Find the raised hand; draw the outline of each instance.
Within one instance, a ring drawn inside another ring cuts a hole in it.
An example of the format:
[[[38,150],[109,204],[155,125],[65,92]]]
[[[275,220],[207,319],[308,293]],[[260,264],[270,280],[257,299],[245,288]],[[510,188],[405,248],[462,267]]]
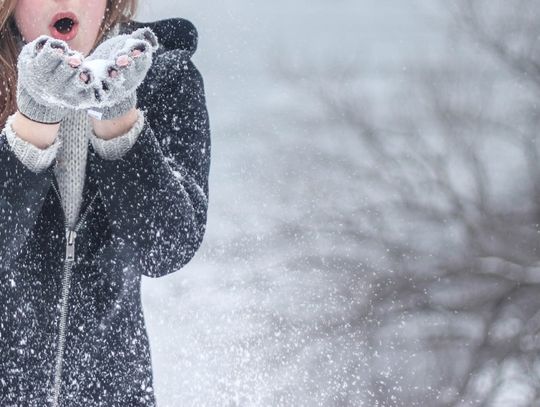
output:
[[[99,100],[94,109],[101,114],[104,120],[111,119],[124,114],[136,105],[136,90],[142,82],[151,66],[153,54],[159,47],[157,36],[148,28],[141,28],[130,34],[119,35],[104,42],[89,56],[83,61],[82,66],[94,75],[92,80]]]
[[[96,101],[95,85],[92,72],[86,68],[82,66],[83,57],[79,52],[71,50],[66,42],[43,35],[23,47],[20,53],[17,66],[18,72],[17,97],[17,103],[19,111],[26,116],[35,121],[46,123],[53,123],[60,122],[71,109],[94,105]]]

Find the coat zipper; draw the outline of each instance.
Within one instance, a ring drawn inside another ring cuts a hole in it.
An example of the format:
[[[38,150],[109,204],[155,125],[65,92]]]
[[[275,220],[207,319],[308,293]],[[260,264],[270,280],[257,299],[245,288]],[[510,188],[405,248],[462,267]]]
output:
[[[85,220],[99,191],[95,194],[88,206],[73,230],[68,227],[67,220],[63,208],[61,196],[53,180],[53,186],[60,203],[64,220],[66,235],[66,249],[64,261],[64,274],[62,280],[62,289],[61,308],[59,328],[59,336],[56,357],[52,406],[58,407],[59,403],[63,359],[65,344],[66,330],[67,320],[68,300],[71,282],[71,273],[75,258],[75,245],[77,233]]]

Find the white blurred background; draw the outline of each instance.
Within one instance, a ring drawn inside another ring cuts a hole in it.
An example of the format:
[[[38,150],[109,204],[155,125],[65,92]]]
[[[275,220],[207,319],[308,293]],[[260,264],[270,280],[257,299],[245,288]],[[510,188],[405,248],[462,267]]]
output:
[[[143,281],[143,300],[153,355],[156,393],[160,407],[195,406],[533,406],[537,399],[539,366],[535,361],[537,316],[537,207],[535,118],[540,117],[535,97],[539,37],[532,27],[540,7],[530,0],[510,4],[500,1],[286,0],[262,1],[246,0],[140,1],[139,22],[182,16],[193,22],[199,31],[199,48],[193,59],[204,77],[212,130],[209,225],[201,250],[185,268],[165,278]]]

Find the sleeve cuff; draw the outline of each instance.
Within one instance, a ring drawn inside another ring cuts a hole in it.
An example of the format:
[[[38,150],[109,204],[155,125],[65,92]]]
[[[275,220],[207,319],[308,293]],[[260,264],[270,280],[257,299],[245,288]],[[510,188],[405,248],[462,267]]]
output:
[[[12,127],[12,123],[14,119],[14,114],[8,117],[4,130],[9,145],[11,149],[20,161],[28,168],[35,173],[39,173],[48,168],[56,157],[58,150],[62,143],[60,139],[57,137],[52,145],[44,149],[40,149],[31,143],[20,138],[14,131]]]
[[[90,140],[95,151],[102,158],[108,160],[116,160],[122,158],[131,148],[135,143],[143,128],[145,119],[144,114],[141,110],[138,110],[138,119],[131,129],[126,133],[120,136],[107,140],[102,139],[96,136],[93,130],[91,131]]]

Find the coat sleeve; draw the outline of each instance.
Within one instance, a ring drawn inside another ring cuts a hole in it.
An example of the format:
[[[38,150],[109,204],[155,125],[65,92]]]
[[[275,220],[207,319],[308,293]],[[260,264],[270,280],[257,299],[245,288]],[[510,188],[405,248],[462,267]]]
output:
[[[190,59],[182,60],[181,55],[170,51],[156,58],[150,72],[138,91],[139,109],[145,113],[144,125],[133,146],[118,160],[106,160],[90,148],[91,169],[100,189],[104,205],[109,217],[113,239],[118,239],[127,245],[143,275],[151,277],[160,277],[178,270],[190,261],[202,242],[206,227],[208,203],[208,179],[210,164],[210,130],[202,77]]]
[[[19,253],[35,224],[54,176],[52,169],[52,160],[47,168],[43,168],[39,171],[34,171],[27,167],[15,153],[7,139],[8,125],[0,132],[0,258],[0,270],[6,270]]]

